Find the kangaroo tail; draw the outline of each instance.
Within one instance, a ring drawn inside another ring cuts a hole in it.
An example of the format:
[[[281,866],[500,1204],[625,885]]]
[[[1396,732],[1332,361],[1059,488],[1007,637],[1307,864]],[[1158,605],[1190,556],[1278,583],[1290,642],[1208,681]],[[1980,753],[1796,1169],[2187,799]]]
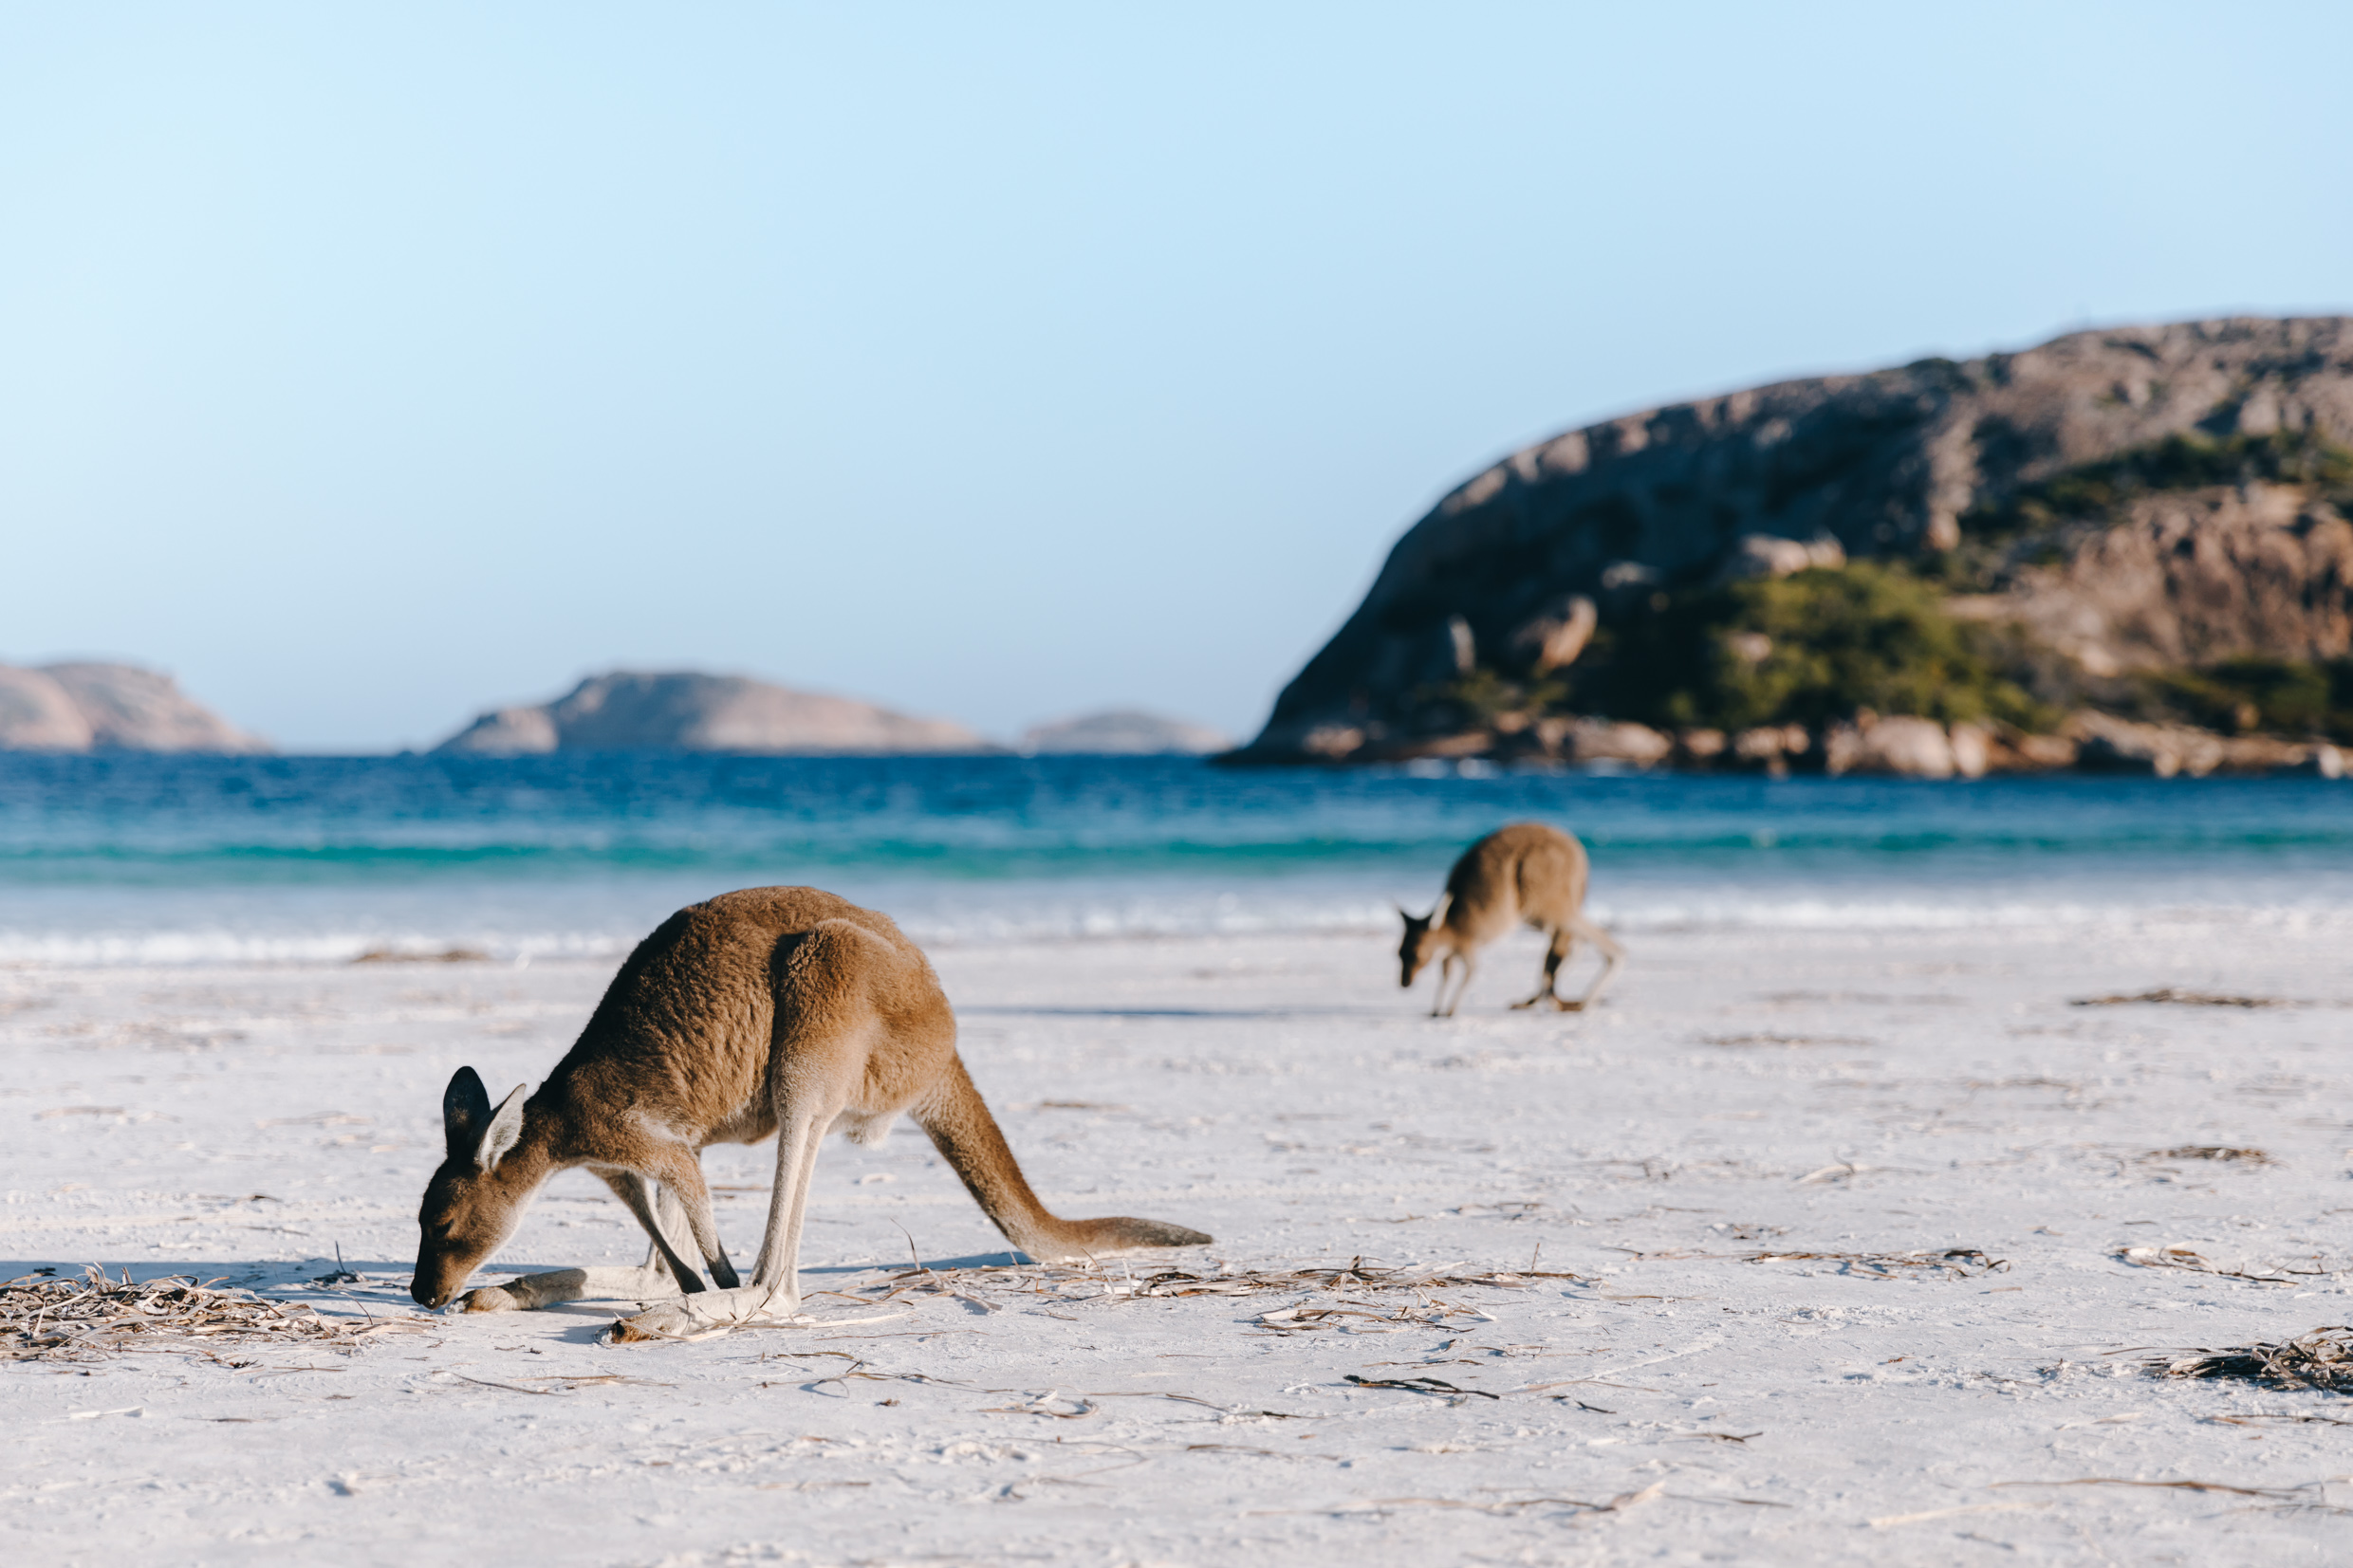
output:
[[[913,1114],[986,1214],[1016,1247],[1044,1262],[1067,1261],[1139,1248],[1196,1245],[1211,1243],[1209,1235],[1163,1222],[1122,1217],[1065,1221],[1047,1210],[1030,1189],[998,1126],[960,1061],[954,1059],[940,1083]]]

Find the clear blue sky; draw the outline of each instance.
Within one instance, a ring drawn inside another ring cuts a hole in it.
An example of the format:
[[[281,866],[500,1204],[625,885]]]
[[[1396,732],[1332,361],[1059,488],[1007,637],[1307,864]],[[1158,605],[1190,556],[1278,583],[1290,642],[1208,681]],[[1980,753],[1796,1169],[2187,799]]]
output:
[[[170,668],[198,695],[293,749],[368,749],[432,742],[490,703],[541,698],[610,666],[734,669],[1009,731],[1039,717],[1135,701],[1245,731],[1353,604],[1398,532],[1468,470],[1552,430],[1665,399],[1799,373],[2024,344],[2084,322],[2353,308],[2352,9],[2340,6],[975,6],[0,5],[0,661],[109,655]]]

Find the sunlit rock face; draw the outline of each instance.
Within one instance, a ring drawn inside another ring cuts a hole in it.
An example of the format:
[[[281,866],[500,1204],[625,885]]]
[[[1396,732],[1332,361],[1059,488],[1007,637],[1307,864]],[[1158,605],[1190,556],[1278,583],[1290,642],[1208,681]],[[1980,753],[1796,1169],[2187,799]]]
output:
[[[545,705],[503,708],[487,711],[435,750],[507,755],[564,750],[663,750],[768,754],[978,753],[998,749],[965,727],[949,721],[913,717],[858,700],[798,691],[746,677],[687,672],[657,673],[618,672],[585,680],[564,696]]]
[[[2208,446],[2268,437],[2353,446],[2353,318],[2233,319],[2077,332],[2027,351],[1790,381],[1626,415],[1541,441],[1465,481],[1402,536],[1358,610],[1287,687],[1240,761],[1365,761],[1471,750],[1462,705],[1433,700],[1475,676],[1523,684],[1566,676],[1573,694],[1578,660],[1677,593],[1850,562],[1992,560],[1967,614],[2016,622],[2097,679],[2141,668],[2254,653],[2299,658],[2342,656],[2353,633],[2353,527],[2338,500],[2308,484],[2166,483],[2021,544],[2020,500],[2118,457],[2180,439]]]
[[[171,676],[135,666],[100,662],[65,662],[35,668],[0,667],[0,750],[87,751],[110,750],[240,754],[269,751],[269,743],[240,729],[180,691]]]

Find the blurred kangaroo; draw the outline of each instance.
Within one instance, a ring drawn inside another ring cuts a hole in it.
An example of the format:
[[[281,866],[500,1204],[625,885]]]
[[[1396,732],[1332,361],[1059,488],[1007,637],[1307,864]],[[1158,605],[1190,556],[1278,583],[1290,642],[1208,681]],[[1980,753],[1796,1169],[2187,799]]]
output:
[[[887,917],[808,887],[733,892],[677,912],[639,944],[621,967],[579,1039],[534,1095],[518,1086],[494,1110],[475,1071],[461,1067],[444,1093],[446,1155],[424,1192],[413,1298],[435,1308],[454,1297],[474,1268],[511,1234],[535,1192],[555,1171],[584,1165],[606,1182],[635,1215],[654,1244],[644,1267],[557,1270],[472,1291],[467,1311],[511,1310],[592,1296],[687,1296],[624,1320],[616,1338],[656,1337],[797,1309],[797,1253],[819,1140],[837,1126],[860,1143],[878,1144],[902,1111],[921,1126],[991,1221],[1015,1246],[1042,1260],[1072,1260],[1134,1248],[1203,1245],[1212,1238],[1171,1224],[1127,1218],[1063,1221],[1038,1201],[955,1051],[955,1019],[924,955]],[[771,1208],[750,1284],[743,1284],[722,1249],[698,1154],[712,1143],[755,1143],[779,1134]],[[709,1291],[680,1245],[685,1240],[718,1289]]]
[[[1543,967],[1544,987],[1513,1007],[1528,1008],[1548,1001],[1557,1010],[1579,1011],[1593,1004],[1623,957],[1622,949],[1581,913],[1589,872],[1587,856],[1576,838],[1540,823],[1514,823],[1501,828],[1473,843],[1454,865],[1441,896],[1428,917],[1417,917],[1399,909],[1405,927],[1400,949],[1401,987],[1409,987],[1433,958],[1440,959],[1440,974],[1432,1016],[1452,1016],[1472,978],[1476,951],[1524,922],[1550,938]],[[1605,965],[1583,997],[1572,1002],[1557,994],[1557,978],[1578,936],[1598,948]],[[1463,973],[1451,1004],[1445,997],[1457,962]]]

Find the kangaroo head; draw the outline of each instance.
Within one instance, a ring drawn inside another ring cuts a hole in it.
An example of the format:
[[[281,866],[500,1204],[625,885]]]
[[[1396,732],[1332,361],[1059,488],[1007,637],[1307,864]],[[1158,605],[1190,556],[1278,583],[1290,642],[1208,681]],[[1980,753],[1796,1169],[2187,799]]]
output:
[[[1417,916],[1398,908],[1405,929],[1399,950],[1400,987],[1410,987],[1417,975],[1443,949],[1444,939],[1441,933],[1452,895],[1443,895],[1428,916]]]
[[[420,1246],[411,1291],[421,1305],[437,1308],[453,1298],[474,1269],[509,1237],[517,1223],[530,1189],[512,1169],[502,1178],[499,1161],[520,1139],[527,1085],[518,1085],[494,1111],[480,1078],[472,1067],[460,1067],[444,1095],[446,1155],[428,1185],[419,1211]]]

